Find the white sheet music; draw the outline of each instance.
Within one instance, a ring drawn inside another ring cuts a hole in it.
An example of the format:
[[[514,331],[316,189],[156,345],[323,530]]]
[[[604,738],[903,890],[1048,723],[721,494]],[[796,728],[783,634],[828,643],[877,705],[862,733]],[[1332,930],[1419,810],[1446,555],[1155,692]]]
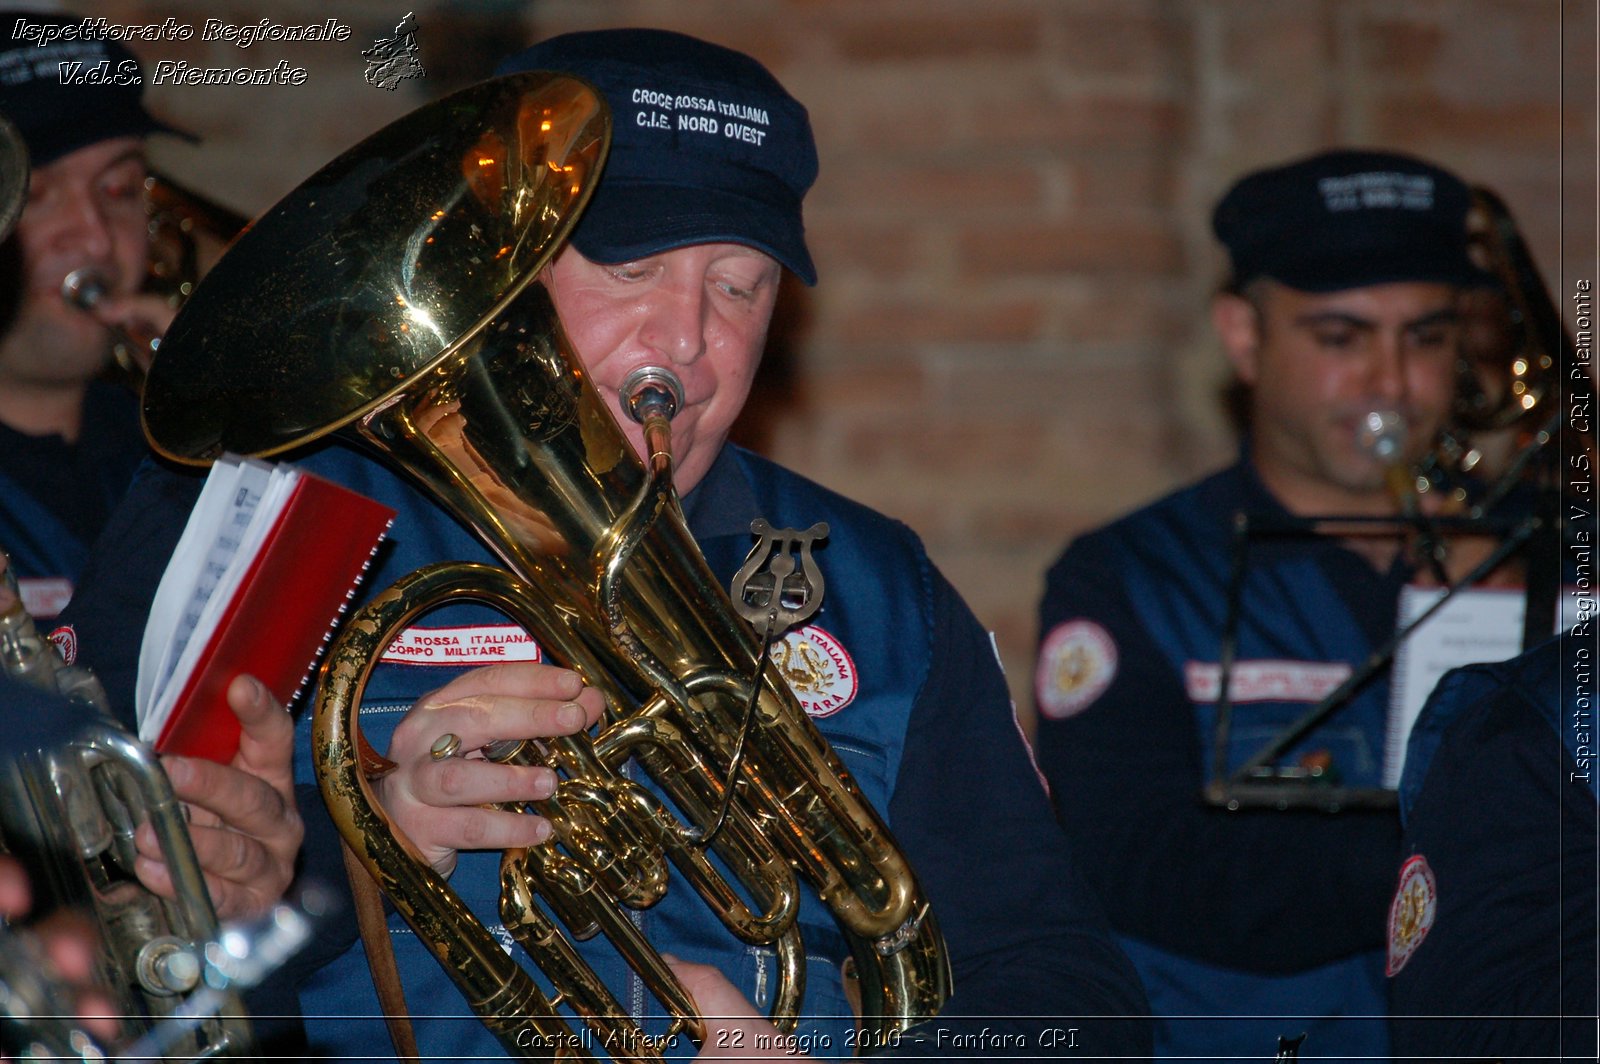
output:
[[[292,468],[226,454],[215,463],[160,583],[142,641],[136,689],[136,713],[142,739],[153,742],[171,709],[181,679],[194,664],[190,647],[196,632],[207,631],[216,623],[218,604],[227,598],[226,592],[243,576],[236,560],[252,556],[251,538],[261,536],[271,521],[254,521],[258,513],[270,514],[283,504],[296,473]]]
[[[1506,660],[1522,652],[1526,595],[1522,588],[1472,589],[1460,591],[1401,643],[1393,665],[1382,786],[1397,788],[1402,773],[1409,734],[1424,703],[1446,671],[1463,665]],[[1397,623],[1403,628],[1410,625],[1445,594],[1443,588],[1410,585],[1403,590],[1399,602]],[[1562,626],[1575,619],[1575,594],[1570,590],[1562,599]]]

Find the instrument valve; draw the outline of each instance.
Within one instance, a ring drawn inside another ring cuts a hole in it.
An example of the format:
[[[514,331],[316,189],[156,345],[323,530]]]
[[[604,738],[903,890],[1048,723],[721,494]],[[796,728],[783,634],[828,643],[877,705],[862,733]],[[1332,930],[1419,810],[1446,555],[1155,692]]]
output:
[[[188,993],[199,984],[201,973],[200,960],[187,945],[176,938],[163,937],[150,941],[140,951],[137,961],[137,973],[141,985],[151,993],[167,995]]]

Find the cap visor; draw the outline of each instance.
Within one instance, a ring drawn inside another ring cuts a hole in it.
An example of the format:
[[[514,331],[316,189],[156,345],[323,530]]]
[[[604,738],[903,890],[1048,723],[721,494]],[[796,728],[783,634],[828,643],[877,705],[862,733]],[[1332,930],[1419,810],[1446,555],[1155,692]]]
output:
[[[671,185],[631,185],[611,186],[601,183],[573,234],[572,242],[588,260],[604,263],[624,262],[691,245],[724,242],[747,245],[767,253],[810,286],[816,283],[815,267],[805,246],[798,205],[779,206],[737,195]]]
[[[1483,284],[1487,276],[1473,266],[1464,253],[1412,247],[1400,249],[1388,248],[1350,251],[1336,255],[1323,254],[1297,262],[1286,263],[1261,270],[1265,275],[1297,290],[1320,293],[1391,283],[1418,282],[1464,286]]]

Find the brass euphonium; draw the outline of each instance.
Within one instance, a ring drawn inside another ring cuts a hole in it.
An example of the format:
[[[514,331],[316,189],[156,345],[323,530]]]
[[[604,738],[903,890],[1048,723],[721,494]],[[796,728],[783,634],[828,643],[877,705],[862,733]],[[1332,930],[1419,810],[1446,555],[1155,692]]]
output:
[[[852,945],[868,1030],[906,1026],[936,1014],[950,992],[948,958],[926,900],[884,825],[782,681],[761,670],[762,645],[731,604],[689,534],[670,481],[669,446],[659,441],[646,470],[572,351],[539,274],[558,252],[598,179],[611,127],[604,99],[575,77],[536,72],[492,80],[412,113],[334,161],[259,219],[222,259],[177,318],[148,377],[144,421],[157,449],[182,461],[205,462],[226,451],[267,456],[341,428],[416,479],[487,543],[508,569],[460,563],[425,568],[379,595],[347,622],[324,667],[312,741],[324,796],[350,847],[512,1055],[581,1055],[561,1013],[391,824],[375,800],[367,772],[382,761],[365,749],[355,717],[363,685],[377,658],[411,618],[449,599],[473,599],[496,607],[531,631],[550,660],[575,670],[606,696],[608,714],[595,735],[500,745],[492,757],[553,766],[562,780],[556,796],[533,806],[557,828],[550,844],[503,854],[503,920],[556,988],[556,999],[613,1043],[648,1049],[607,988],[581,960],[571,941],[604,930],[685,1032],[704,1036],[690,998],[626,916],[659,900],[674,865],[739,938],[775,948],[782,969],[773,1020],[793,1025],[805,963],[795,922],[800,877],[828,904]],[[622,774],[630,759],[643,767],[670,802]],[[732,869],[750,900],[715,874],[708,851]],[[649,439],[663,441],[667,412],[657,409],[645,420]],[[748,702],[757,724],[741,740]],[[721,818],[730,779],[736,800]]]

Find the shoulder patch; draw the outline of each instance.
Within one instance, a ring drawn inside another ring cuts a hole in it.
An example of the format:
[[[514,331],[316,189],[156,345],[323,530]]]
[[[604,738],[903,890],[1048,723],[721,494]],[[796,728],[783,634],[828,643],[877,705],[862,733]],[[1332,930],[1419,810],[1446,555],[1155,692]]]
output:
[[[1437,887],[1434,875],[1424,856],[1419,854],[1407,859],[1400,872],[1399,883],[1390,909],[1386,975],[1393,978],[1415,953],[1433,925],[1437,909]]]
[[[772,649],[772,661],[780,676],[787,682],[808,715],[814,718],[824,718],[840,711],[853,701],[859,691],[859,679],[855,664],[848,652],[832,634],[815,625],[806,625],[787,634]]]
[[[75,664],[78,651],[78,641],[75,630],[71,625],[63,625],[57,627],[48,634],[47,638],[55,647],[66,664],[71,665]]]
[[[1117,674],[1118,655],[1115,641],[1102,625],[1081,618],[1062,623],[1052,630],[1041,645],[1036,674],[1036,695],[1040,712],[1050,719],[1064,719],[1084,710],[1107,689]]]

